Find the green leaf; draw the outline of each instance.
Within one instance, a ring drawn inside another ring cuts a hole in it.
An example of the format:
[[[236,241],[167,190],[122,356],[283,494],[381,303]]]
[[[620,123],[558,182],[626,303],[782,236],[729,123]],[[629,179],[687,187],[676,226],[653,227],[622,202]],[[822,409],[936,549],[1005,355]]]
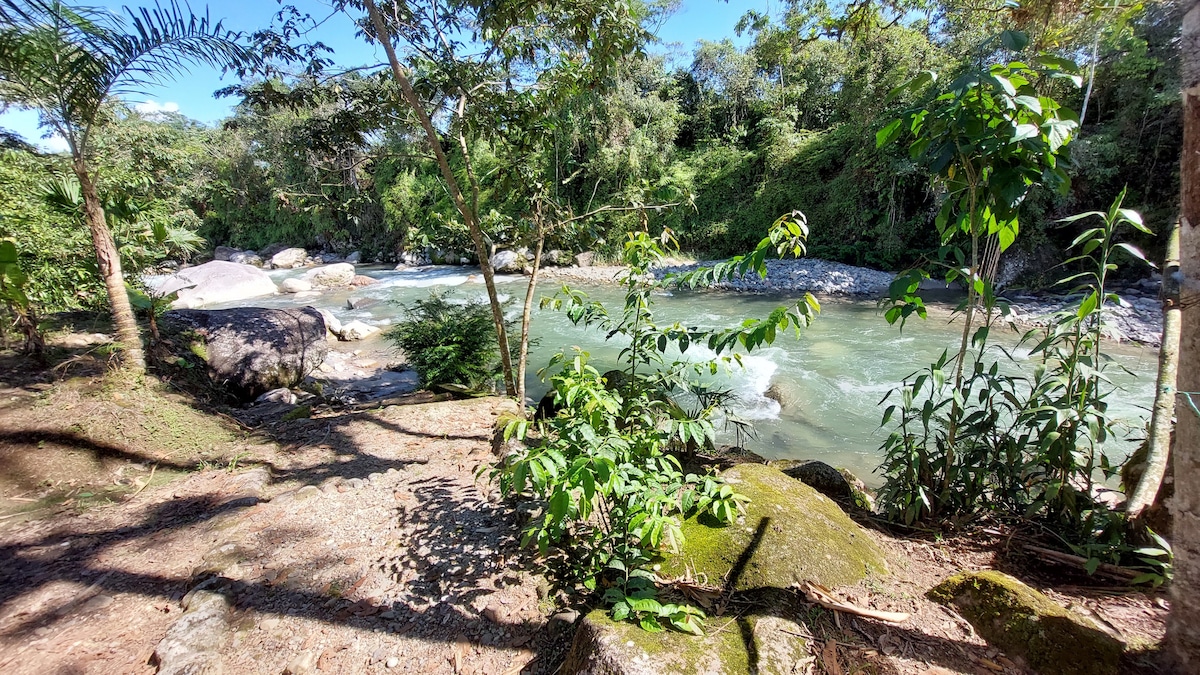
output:
[[[898,138],[903,131],[903,119],[895,119],[877,132],[876,137],[876,147],[880,148],[892,142]]]
[[[1017,104],[1030,110],[1036,114],[1040,115],[1043,111],[1041,103],[1038,97],[1029,95],[1019,95],[1014,98],[1014,100]]]
[[[663,629],[657,618],[653,616],[647,616],[640,619],[639,624],[644,631],[651,632],[662,632]]]
[[[1029,41],[1028,35],[1022,31],[1010,30],[1004,30],[1000,35],[1000,40],[1006,49],[1016,52],[1022,51],[1028,45]]]

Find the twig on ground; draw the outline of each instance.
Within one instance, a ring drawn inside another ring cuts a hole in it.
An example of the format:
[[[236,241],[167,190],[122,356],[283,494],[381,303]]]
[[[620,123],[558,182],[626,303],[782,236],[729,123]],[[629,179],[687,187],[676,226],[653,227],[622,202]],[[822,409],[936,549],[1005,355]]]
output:
[[[891,623],[904,623],[909,617],[909,613],[891,612],[859,607],[851,603],[837,599],[829,589],[810,581],[806,580],[798,585],[809,601],[828,609]],[[835,622],[837,619],[837,614],[835,614]]]

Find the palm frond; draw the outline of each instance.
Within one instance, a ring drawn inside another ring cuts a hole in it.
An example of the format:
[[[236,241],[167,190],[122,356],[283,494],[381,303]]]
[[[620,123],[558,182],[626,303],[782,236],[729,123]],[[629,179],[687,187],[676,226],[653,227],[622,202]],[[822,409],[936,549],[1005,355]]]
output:
[[[190,63],[225,68],[238,68],[256,64],[259,56],[240,42],[242,34],[225,29],[221,21],[213,22],[208,15],[195,16],[175,0],[136,10],[126,8],[124,17],[100,8],[68,6],[56,0],[0,0],[0,101],[41,111],[44,123],[77,138],[68,139],[86,146],[87,134],[109,97],[145,93],[147,88],[183,74]]]
[[[253,64],[258,60],[257,55],[240,42],[243,34],[225,29],[221,21],[213,22],[206,11],[203,16],[185,13],[176,0],[164,5],[157,2],[153,8],[126,9],[132,32],[109,35],[107,52],[111,57],[110,62],[113,84],[109,91],[111,95],[143,94],[145,88],[185,74],[187,65],[199,63],[226,70]]]

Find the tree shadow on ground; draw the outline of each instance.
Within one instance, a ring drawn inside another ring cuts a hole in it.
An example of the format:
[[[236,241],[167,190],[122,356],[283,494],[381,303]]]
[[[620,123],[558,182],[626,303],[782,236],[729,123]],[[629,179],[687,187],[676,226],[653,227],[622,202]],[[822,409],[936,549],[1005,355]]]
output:
[[[60,523],[24,538],[8,533],[0,552],[0,640],[16,645],[75,612],[73,604],[15,608],[17,601],[57,582],[71,582],[98,592],[135,594],[157,601],[173,602],[199,583],[228,596],[236,614],[259,614],[296,617],[443,645],[456,640],[465,644],[539,650],[549,639],[544,616],[508,613],[505,607],[484,601],[491,594],[520,586],[521,575],[532,566],[518,547],[517,528],[511,508],[492,503],[472,484],[469,471],[455,476],[432,474],[417,480],[409,474],[413,467],[445,459],[447,446],[466,462],[489,460],[487,425],[474,432],[464,423],[446,435],[377,413],[354,412],[301,421],[273,437],[302,455],[307,444],[329,448],[310,457],[288,457],[286,449],[276,461],[262,462],[276,485],[342,485],[355,478],[367,481],[382,473],[405,480],[413,499],[396,508],[395,518],[408,523],[409,538],[371,566],[394,584],[382,597],[353,600],[304,583],[278,585],[267,580],[150,572],[112,563],[112,550],[125,545],[150,550],[175,536],[194,536],[215,531],[227,520],[264,508],[294,509],[286,504],[258,504],[257,497],[214,492],[154,503],[139,510],[133,503],[113,507],[134,511],[128,523],[96,529],[87,518]],[[98,442],[71,433],[53,439],[98,457],[139,463],[151,459],[118,444]],[[0,437],[30,443],[44,437],[43,432],[15,430]],[[314,569],[332,566],[337,560],[312,559],[305,564]],[[288,532],[284,540],[313,536],[313,532]],[[378,435],[364,441],[364,429]],[[167,463],[182,471],[191,467]],[[273,554],[270,547],[257,553]]]

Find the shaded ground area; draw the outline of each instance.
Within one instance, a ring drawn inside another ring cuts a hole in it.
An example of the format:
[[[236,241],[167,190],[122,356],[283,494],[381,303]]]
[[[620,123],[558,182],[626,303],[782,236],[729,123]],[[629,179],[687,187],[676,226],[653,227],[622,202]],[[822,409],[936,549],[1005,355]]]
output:
[[[475,475],[494,460],[490,447],[492,421],[508,404],[494,398],[372,408],[317,408],[312,417],[282,421],[285,411],[228,411],[243,421],[194,407],[190,398],[152,383],[141,386],[102,376],[103,358],[72,360],[66,380],[13,359],[0,362],[0,632],[0,673],[152,673],[155,648],[183,613],[185,595],[195,587],[221,593],[232,607],[208,645],[230,673],[310,672],[555,673],[571,637],[571,614],[559,611],[565,604],[538,573],[539,563],[518,549],[517,513]],[[797,673],[1022,673],[1020,666],[981,640],[961,617],[923,597],[928,589],[959,569],[999,568],[1022,578],[1068,606],[1090,615],[1127,640],[1160,640],[1166,605],[1159,595],[1100,586],[1020,557],[1006,532],[993,528],[947,541],[897,538],[871,532],[887,553],[893,576],[839,591],[842,598],[863,606],[912,613],[910,621],[898,626],[827,611],[796,596],[789,611],[803,626],[810,654],[795,665]],[[746,598],[731,598],[708,622],[710,634],[740,630],[739,617],[753,610]],[[86,345],[58,355],[61,363],[96,348]]]

